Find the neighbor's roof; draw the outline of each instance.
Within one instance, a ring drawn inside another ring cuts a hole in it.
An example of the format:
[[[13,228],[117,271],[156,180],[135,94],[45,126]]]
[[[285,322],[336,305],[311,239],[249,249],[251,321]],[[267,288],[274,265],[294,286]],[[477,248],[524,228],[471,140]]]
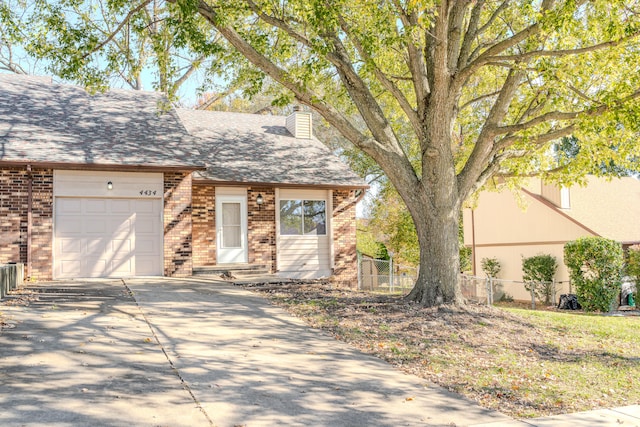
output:
[[[0,74],[0,162],[35,163],[80,165],[98,165],[170,167],[196,169],[204,166],[194,145],[194,139],[184,129],[175,111],[161,94],[151,92],[116,90],[101,94],[91,95],[82,88],[65,84],[55,84],[48,78]]]
[[[293,137],[285,127],[286,117],[250,114],[178,109],[178,113],[189,132],[202,140],[199,146],[203,159],[207,165],[207,170],[198,172],[195,178],[216,182],[243,183],[252,184],[261,183],[287,185],[297,185],[333,187],[366,188],[367,184],[334,155],[326,146],[316,139],[302,139]]]
[[[583,187],[577,186],[570,187],[570,209],[561,210],[580,223],[604,237],[624,243],[640,242],[640,180],[632,177],[614,178],[610,180],[589,175],[587,185]]]

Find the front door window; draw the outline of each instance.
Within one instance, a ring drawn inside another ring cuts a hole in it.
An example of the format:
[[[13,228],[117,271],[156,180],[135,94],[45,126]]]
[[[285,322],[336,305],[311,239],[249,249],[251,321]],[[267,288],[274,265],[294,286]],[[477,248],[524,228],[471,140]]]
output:
[[[241,212],[241,203],[233,202],[231,203],[227,202],[222,204],[222,248],[240,248],[242,245],[241,233],[242,235]]]
[[[222,195],[216,196],[216,217],[217,263],[221,264],[228,263],[245,263],[248,261],[247,228],[247,201],[246,196],[234,195]]]

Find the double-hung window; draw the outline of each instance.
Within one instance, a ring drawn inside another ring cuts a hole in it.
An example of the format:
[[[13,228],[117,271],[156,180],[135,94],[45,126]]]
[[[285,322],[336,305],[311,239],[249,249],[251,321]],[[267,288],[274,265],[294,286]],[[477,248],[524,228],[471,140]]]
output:
[[[326,235],[326,202],[323,200],[280,200],[280,235]]]

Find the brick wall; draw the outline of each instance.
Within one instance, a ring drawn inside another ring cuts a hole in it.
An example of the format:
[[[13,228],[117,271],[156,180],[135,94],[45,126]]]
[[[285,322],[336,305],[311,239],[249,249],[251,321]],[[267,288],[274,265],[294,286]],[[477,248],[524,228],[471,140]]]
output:
[[[27,264],[28,202],[28,195],[29,175],[25,167],[21,168],[5,168],[0,171],[0,263],[13,262],[21,262]],[[40,169],[34,168],[31,173],[32,187],[32,217],[31,240],[31,269],[26,271],[27,277],[38,280],[50,280],[52,276],[53,185],[53,171],[49,169]]]
[[[190,173],[176,172],[164,173],[164,271],[166,276],[191,276],[193,263],[192,258],[192,177]]]
[[[275,273],[276,269],[276,236],[275,189],[269,188],[252,187],[248,189],[248,231],[249,249],[248,256],[250,264],[264,265],[271,273]],[[262,195],[263,201],[262,205],[258,205],[256,201],[258,195]]]
[[[332,281],[341,286],[357,288],[357,264],[356,241],[356,198],[353,191],[345,190],[333,190],[333,239],[335,259]]]
[[[193,262],[194,266],[216,265],[216,238],[215,215],[215,187],[212,185],[193,185],[193,211],[192,215],[193,227]]]
[[[275,272],[276,268],[275,203],[275,189],[266,187],[251,187],[247,189],[248,264],[265,266],[271,272]],[[193,262],[195,266],[216,265],[215,186],[202,184],[193,186]],[[263,196],[263,205],[258,205],[256,201],[259,194]]]

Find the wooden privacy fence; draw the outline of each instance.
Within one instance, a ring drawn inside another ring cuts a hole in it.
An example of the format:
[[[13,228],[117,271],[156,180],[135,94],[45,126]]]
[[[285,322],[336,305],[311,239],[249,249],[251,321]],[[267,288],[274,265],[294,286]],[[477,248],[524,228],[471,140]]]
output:
[[[4,298],[8,293],[10,291],[16,288],[17,286],[22,284],[24,279],[24,264],[18,264],[12,264],[0,265],[0,299]]]

